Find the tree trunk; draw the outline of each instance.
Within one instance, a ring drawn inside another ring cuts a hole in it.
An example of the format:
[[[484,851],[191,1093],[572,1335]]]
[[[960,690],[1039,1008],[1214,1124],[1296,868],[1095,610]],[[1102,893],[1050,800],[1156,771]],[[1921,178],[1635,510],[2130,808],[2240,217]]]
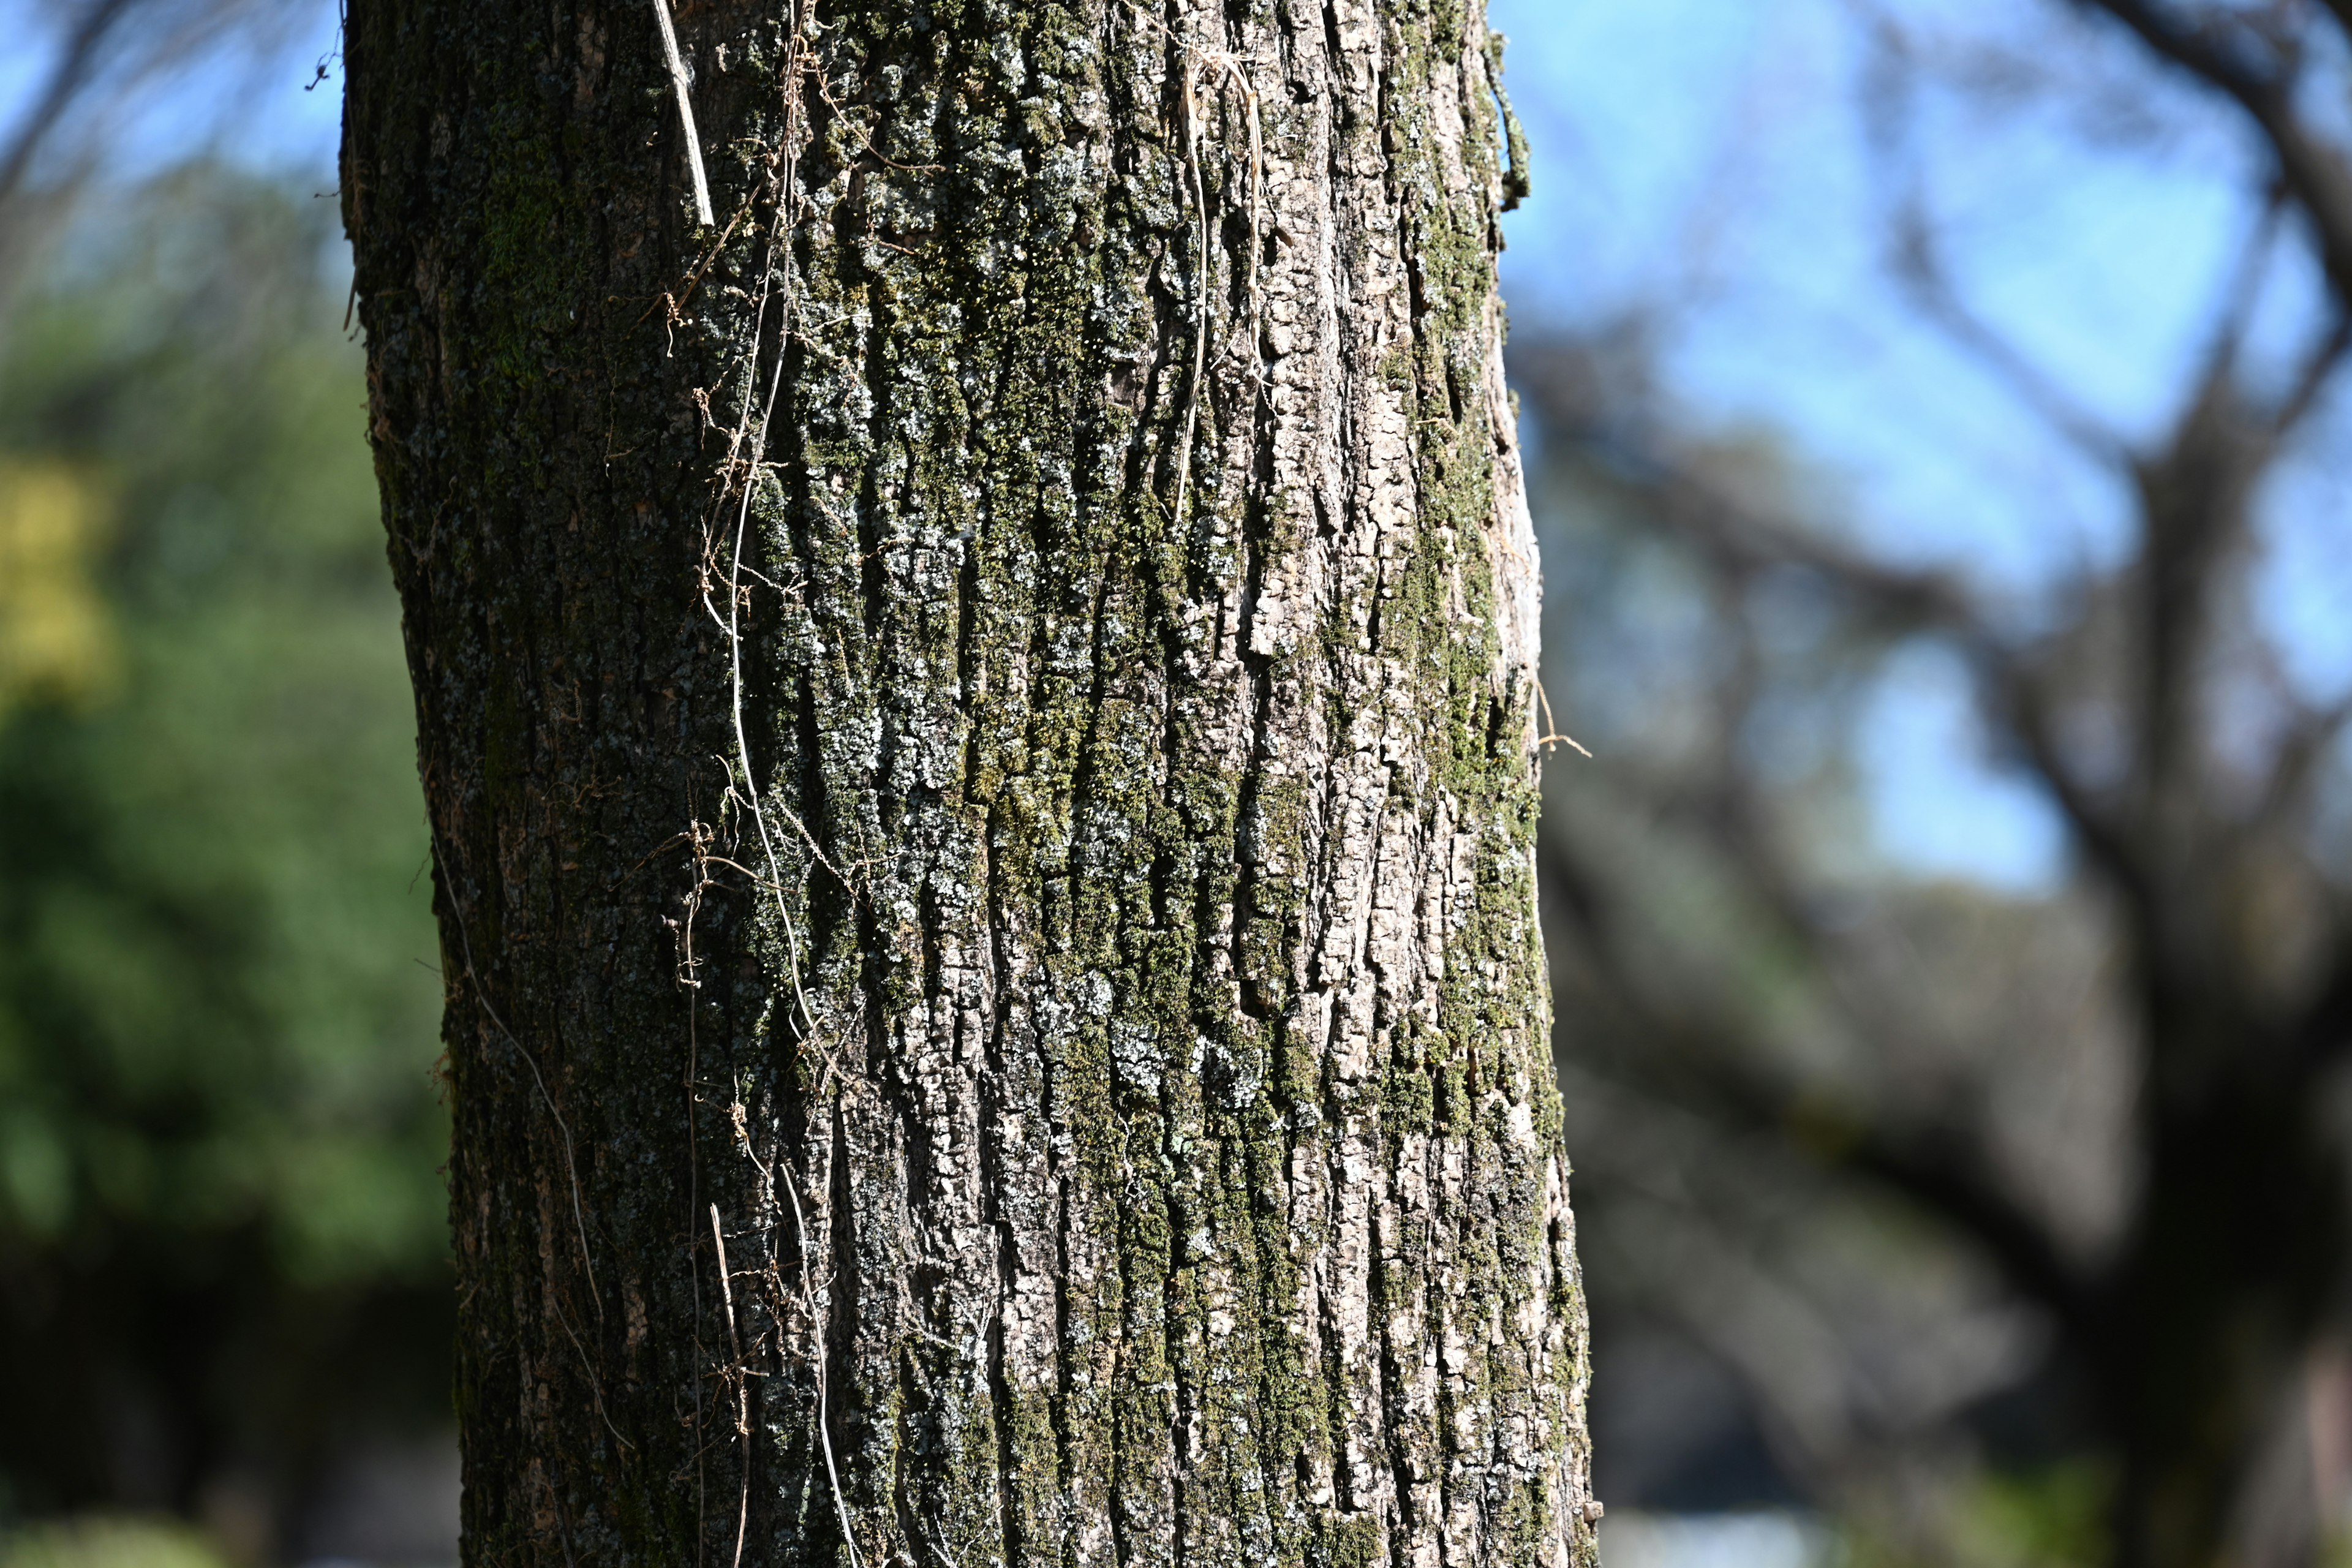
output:
[[[1537,572],[1499,354],[1496,216],[1517,176],[1480,0],[873,0],[795,10],[784,0],[698,0],[670,21],[652,0],[351,0],[343,196],[369,351],[372,427],[415,681],[446,966],[469,1564],[1591,1564],[1584,1337],[1534,907]]]

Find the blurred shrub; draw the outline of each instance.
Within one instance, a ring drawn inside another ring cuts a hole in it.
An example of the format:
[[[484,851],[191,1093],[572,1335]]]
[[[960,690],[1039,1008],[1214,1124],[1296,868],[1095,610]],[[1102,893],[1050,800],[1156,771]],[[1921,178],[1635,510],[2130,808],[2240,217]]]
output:
[[[147,1520],[100,1516],[19,1531],[0,1539],[0,1568],[225,1568],[224,1560],[202,1534],[184,1526]]]
[[[83,474],[69,466],[0,463],[0,713],[33,699],[85,702],[110,690],[120,678],[120,647],[95,583],[94,569],[105,544],[110,505]]]
[[[12,313],[0,351],[0,1470],[19,1510],[107,1502],[184,1508],[224,1474],[263,1477],[279,1496],[332,1433],[356,1423],[446,1415],[445,1116],[430,1083],[439,1002],[409,698],[365,447],[362,354],[341,331],[342,289],[330,264],[331,204],[221,170],[194,170],[109,205]]]

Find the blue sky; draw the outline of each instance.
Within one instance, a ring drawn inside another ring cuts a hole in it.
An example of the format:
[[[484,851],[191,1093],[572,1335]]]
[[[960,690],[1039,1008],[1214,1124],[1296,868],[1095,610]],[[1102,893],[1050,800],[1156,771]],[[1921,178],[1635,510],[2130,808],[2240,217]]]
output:
[[[317,64],[333,53],[338,37],[338,8],[333,0],[255,0],[251,9],[259,14],[275,6],[283,21],[265,37],[262,47],[215,48],[194,58],[174,59],[117,109],[131,119],[113,127],[117,163],[122,173],[135,176],[207,150],[221,151],[257,166],[331,175],[340,132],[340,76],[336,74],[309,91]],[[12,124],[55,58],[54,7],[44,0],[0,0],[0,35],[12,42],[0,51],[0,123]]]
[[[2156,107],[2189,131],[2151,145],[2106,145],[2026,98],[1990,114],[1928,94],[1904,144],[1876,151],[1857,107],[1866,68],[1854,0],[1490,0],[1490,22],[1509,36],[1508,85],[1533,146],[1534,198],[1507,220],[1504,282],[1517,331],[1596,321],[1646,305],[1669,323],[1662,366],[1671,394],[1703,424],[1773,431],[1844,497],[1865,542],[1898,560],[1952,564],[1996,588],[2029,596],[2078,563],[2113,556],[2127,513],[2113,477],[2058,439],[2011,392],[1920,322],[1882,262],[1891,170],[1916,170],[1962,294],[2091,416],[2129,439],[2159,428],[2252,217],[2242,191],[2251,145],[2224,115],[2187,96]],[[2029,891],[2063,874],[2062,836],[2032,789],[1988,766],[1956,667],[1927,653],[1895,663],[1860,735],[1881,848],[1919,869]],[[205,145],[331,184],[341,77],[305,89],[335,45],[335,6],[320,3],[268,58],[195,75],[188,85],[143,96],[128,145],[133,166],[158,166]],[[2352,546],[2330,520],[2352,514],[2342,467],[2312,462],[2286,473],[2271,501],[2261,604],[2290,669],[2315,694],[2352,681]],[[1954,58],[1981,37],[2020,39],[2120,95],[2189,91],[2147,77],[2128,47],[2046,0],[1907,0],[1899,15],[1927,52]],[[2318,281],[2290,264],[2273,279],[2266,308],[2280,338],[2310,317]],[[0,55],[0,105],[20,103],[40,57],[25,48]],[[26,38],[37,0],[0,0],[0,26]]]

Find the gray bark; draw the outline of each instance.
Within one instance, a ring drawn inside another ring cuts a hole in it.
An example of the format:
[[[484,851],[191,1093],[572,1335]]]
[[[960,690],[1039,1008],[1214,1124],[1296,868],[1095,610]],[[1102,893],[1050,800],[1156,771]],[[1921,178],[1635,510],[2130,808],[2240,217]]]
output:
[[[415,676],[447,970],[468,1563],[1591,1564],[1584,1341],[1534,900],[1537,583],[1493,292],[1510,138],[1479,4],[909,0],[807,9],[724,0],[679,11],[674,74],[650,4],[353,0],[343,192],[370,352],[372,425]],[[714,222],[701,226],[680,93],[698,124]]]

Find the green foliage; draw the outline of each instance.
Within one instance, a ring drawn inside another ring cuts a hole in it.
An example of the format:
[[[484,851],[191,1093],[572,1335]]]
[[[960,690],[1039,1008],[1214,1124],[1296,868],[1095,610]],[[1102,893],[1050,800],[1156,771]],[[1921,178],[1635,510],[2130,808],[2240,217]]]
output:
[[[2107,1556],[2105,1520],[2113,1483],[2104,1466],[2080,1459],[2051,1465],[2030,1472],[1991,1474],[1979,1481],[1972,1513],[1996,1550],[2001,1550],[2008,1560],[2042,1568],[2059,1568],[2105,1562]]]
[[[19,306],[0,350],[0,558],[40,564],[0,593],[0,1273],[40,1282],[5,1328],[37,1342],[96,1287],[202,1296],[231,1267],[242,1297],[441,1287],[446,1116],[431,1083],[439,999],[409,695],[366,447],[361,351],[341,332],[341,288],[329,279],[330,205],[221,171],[195,171],[139,194],[66,248],[49,283]]]
[[[2021,1469],[1987,1470],[1973,1475],[1955,1489],[1934,1533],[1933,1550],[1923,1550],[1916,1534],[1898,1539],[1882,1529],[1866,1511],[1846,1519],[1827,1560],[1835,1568],[1921,1568],[1922,1564],[1951,1563],[1976,1568],[2091,1568],[2108,1560],[2106,1516],[2112,1495],[2111,1470],[2095,1460],[2073,1458]]]
[[[222,1555],[203,1535],[184,1526],[132,1518],[95,1517],[0,1535],[0,1568],[226,1568]]]

